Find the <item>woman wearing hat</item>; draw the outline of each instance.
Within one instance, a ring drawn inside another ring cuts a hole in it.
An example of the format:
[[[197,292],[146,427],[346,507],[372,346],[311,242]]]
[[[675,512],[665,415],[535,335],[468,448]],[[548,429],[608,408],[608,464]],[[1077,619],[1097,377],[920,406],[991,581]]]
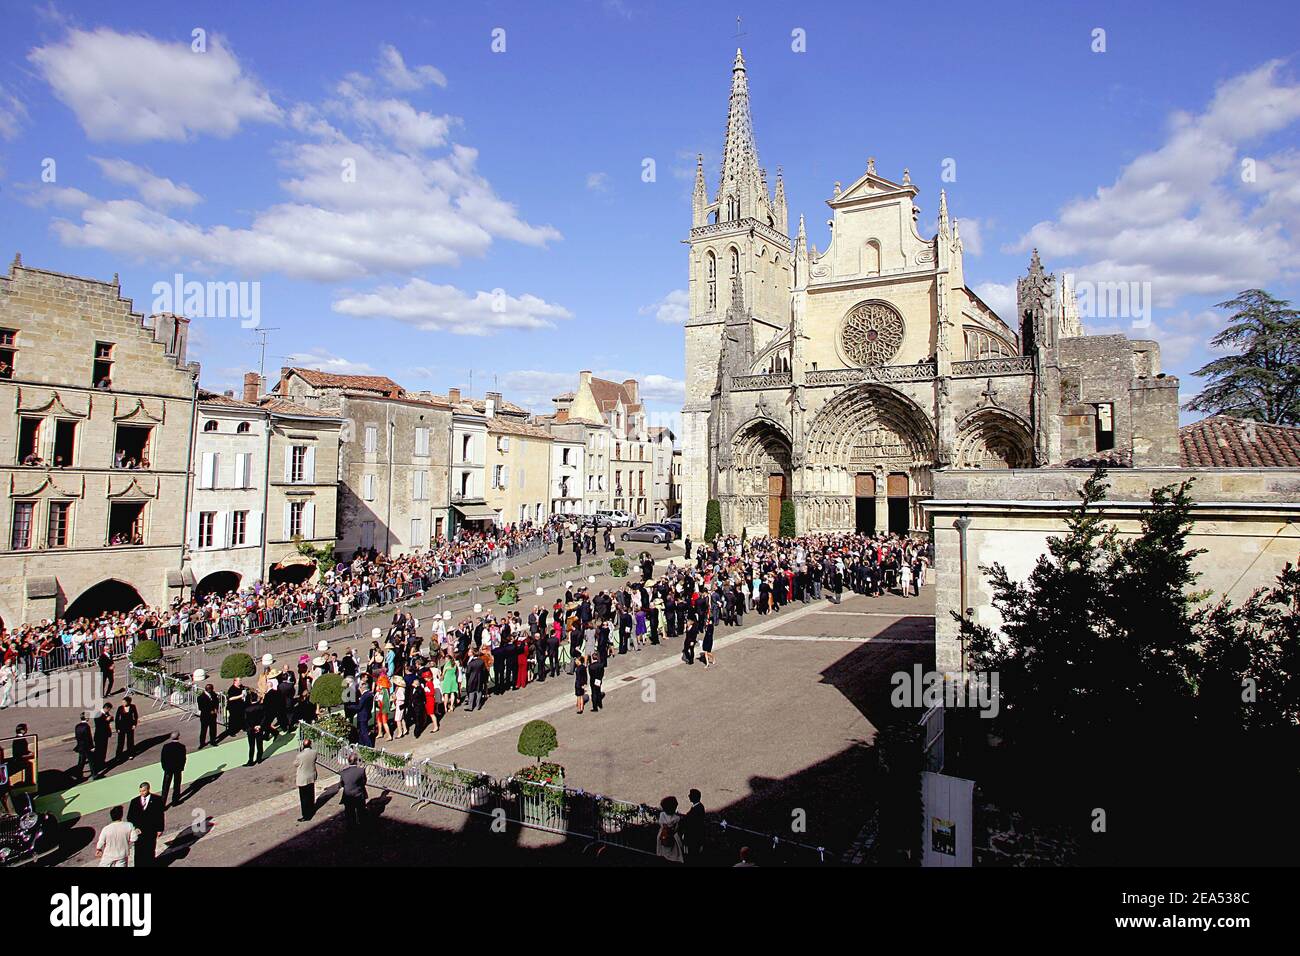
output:
[[[375,736],[376,740],[384,738],[390,741],[394,738],[389,722],[393,700],[391,681],[387,673],[381,672],[376,681],[376,688],[374,696],[374,704]]]

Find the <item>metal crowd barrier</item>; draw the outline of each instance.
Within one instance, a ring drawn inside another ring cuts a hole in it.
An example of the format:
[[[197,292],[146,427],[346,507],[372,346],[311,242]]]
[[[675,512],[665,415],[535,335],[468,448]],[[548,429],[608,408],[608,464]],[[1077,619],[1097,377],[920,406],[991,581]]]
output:
[[[368,785],[409,798],[419,805],[434,805],[469,813],[494,815],[503,810],[507,820],[515,825],[576,837],[654,857],[659,830],[659,807],[621,800],[553,784],[495,777],[482,771],[425,760],[413,761],[409,753],[401,754],[357,746],[315,725],[300,721],[297,728],[298,739],[311,738],[317,766],[337,772],[348,764],[348,755],[355,753],[366,773]],[[724,820],[710,820],[706,841],[716,860],[722,847],[750,846],[754,858],[771,862],[812,864],[838,861],[839,855],[827,849],[741,827]]]

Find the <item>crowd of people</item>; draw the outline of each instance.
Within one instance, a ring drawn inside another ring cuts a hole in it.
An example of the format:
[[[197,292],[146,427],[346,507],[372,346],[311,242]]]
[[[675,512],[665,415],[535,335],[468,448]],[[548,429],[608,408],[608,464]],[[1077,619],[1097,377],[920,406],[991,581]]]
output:
[[[376,627],[368,649],[312,662],[318,671],[334,670],[343,675],[345,708],[363,745],[438,732],[444,720],[459,708],[472,712],[481,709],[488,697],[513,693],[534,682],[573,677],[576,713],[600,712],[604,705],[604,679],[611,657],[638,653],[644,648],[671,642],[687,664],[715,665],[714,636],[718,626],[742,626],[746,614],[770,615],[790,604],[824,599],[839,602],[845,590],[876,596],[891,592],[914,598],[925,583],[933,560],[928,544],[894,535],[831,534],[785,539],[723,537],[693,550],[684,563],[671,562],[657,574],[649,551],[638,556],[640,580],[631,579],[621,587],[600,590],[570,586],[550,604],[469,615],[454,623],[435,616],[426,636],[410,613],[397,612],[386,635]]]
[[[184,645],[309,621],[324,623],[376,606],[420,595],[438,581],[490,563],[496,557],[549,541],[546,528],[510,526],[483,531],[462,531],[419,552],[389,559],[373,550],[363,551],[305,582],[257,583],[236,591],[174,600],[169,607],[139,606],[129,611],[107,611],[95,617],[70,620],[45,620],[0,631],[0,661],[21,670],[23,677],[69,664],[89,664],[106,655],[111,658],[125,654],[141,639],[154,639],[164,646]]]

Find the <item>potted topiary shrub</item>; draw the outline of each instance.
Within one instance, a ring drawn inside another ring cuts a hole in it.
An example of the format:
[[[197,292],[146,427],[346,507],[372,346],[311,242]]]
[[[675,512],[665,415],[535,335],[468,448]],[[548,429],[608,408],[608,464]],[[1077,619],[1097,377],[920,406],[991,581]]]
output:
[[[622,556],[621,548],[614,558],[609,559],[609,567],[611,576],[618,578],[627,577],[630,566],[628,560]]]
[[[161,647],[157,641],[147,639],[139,642],[132,649],[129,656],[130,663],[138,667],[149,669],[155,669],[160,668],[163,656]]]
[[[322,675],[313,682],[310,694],[310,701],[320,709],[329,712],[342,705],[343,691],[343,679],[341,675],[336,673],[328,673]]]
[[[722,525],[720,503],[717,499],[709,499],[706,508],[705,532],[704,537],[706,542],[711,542],[722,533]]]
[[[521,805],[520,809],[524,821],[553,828],[563,813],[565,797],[564,782],[564,769],[561,765],[543,760],[559,746],[555,726],[541,720],[528,721],[521,731],[517,747],[521,754],[534,757],[538,763],[521,768],[513,777]]]
[[[256,676],[256,665],[251,655],[241,652],[228,654],[223,660],[220,669],[220,678],[228,680],[232,680],[237,677],[242,678],[250,678]]]
[[[518,585],[513,571],[507,571],[502,574],[501,582],[495,586],[495,591],[499,605],[507,606],[518,603]]]

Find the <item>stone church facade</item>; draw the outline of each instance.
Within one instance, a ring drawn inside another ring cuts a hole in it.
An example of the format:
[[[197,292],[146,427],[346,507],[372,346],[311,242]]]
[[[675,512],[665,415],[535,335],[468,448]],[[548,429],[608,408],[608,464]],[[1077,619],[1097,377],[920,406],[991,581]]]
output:
[[[736,51],[721,174],[710,200],[701,159],[697,166],[689,240],[689,317],[686,327],[686,402],[683,408],[683,527],[695,537],[703,533],[708,499],[719,500],[724,531],[775,535],[783,501],[792,499],[799,533],[829,531],[924,532],[936,470],[1029,468],[1094,458],[1157,466],[1178,464],[1178,379],[1160,374],[1158,344],[1118,335],[1084,337],[1068,282],[1045,271],[1036,252],[1017,288],[1017,328],[1010,327],[965,285],[962,239],[940,191],[935,236],[921,236],[917,188],[906,169],[896,181],[878,173],[873,160],[847,188],[837,182],[829,198],[831,239],[824,251],[809,243],[803,216],[792,239],[781,171],[772,190],[756,153],[744,57]]]

